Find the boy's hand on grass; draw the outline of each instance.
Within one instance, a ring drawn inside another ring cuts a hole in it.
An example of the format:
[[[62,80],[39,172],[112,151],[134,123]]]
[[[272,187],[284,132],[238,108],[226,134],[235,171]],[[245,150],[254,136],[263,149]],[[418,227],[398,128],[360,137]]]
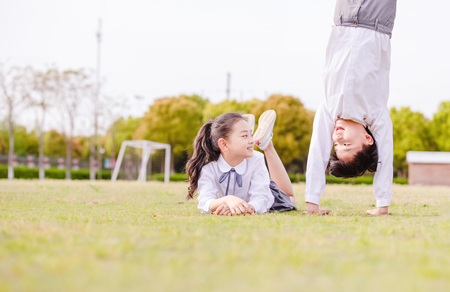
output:
[[[307,202],[307,211],[302,212],[302,214],[314,214],[325,215],[329,213],[331,211],[329,210],[320,210],[318,205],[311,203]]]

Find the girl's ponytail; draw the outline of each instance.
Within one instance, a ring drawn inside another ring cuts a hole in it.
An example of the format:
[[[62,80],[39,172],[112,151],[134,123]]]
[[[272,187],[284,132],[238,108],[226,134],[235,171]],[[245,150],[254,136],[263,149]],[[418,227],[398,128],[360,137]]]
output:
[[[200,177],[201,170],[203,166],[212,161],[218,160],[220,154],[220,150],[212,144],[211,133],[213,122],[214,121],[210,120],[202,126],[197,135],[194,141],[194,151],[193,156],[189,160],[186,165],[186,172],[189,178],[190,185],[188,191],[187,200],[193,199],[198,186],[198,181]]]

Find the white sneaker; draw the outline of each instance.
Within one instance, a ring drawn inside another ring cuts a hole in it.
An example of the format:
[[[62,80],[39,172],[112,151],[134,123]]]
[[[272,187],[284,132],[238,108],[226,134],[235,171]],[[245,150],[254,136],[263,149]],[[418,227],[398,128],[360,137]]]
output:
[[[270,142],[272,139],[273,133],[272,133],[274,125],[276,118],[276,112],[273,110],[270,110],[266,111],[261,115],[259,119],[258,128],[255,134],[254,135],[254,139],[255,143],[261,150],[265,150],[268,146]]]
[[[242,115],[247,121],[250,125],[251,127],[252,133],[254,133],[255,121],[255,116],[252,114],[246,114]]]

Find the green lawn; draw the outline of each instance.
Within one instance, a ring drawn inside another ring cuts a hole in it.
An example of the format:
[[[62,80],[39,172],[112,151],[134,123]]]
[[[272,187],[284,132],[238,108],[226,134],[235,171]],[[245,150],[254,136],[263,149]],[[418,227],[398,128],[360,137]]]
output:
[[[450,188],[438,187],[412,187],[405,185],[394,185],[394,197],[390,210],[394,215],[382,217],[367,217],[364,212],[374,204],[371,185],[328,185],[320,205],[333,211],[330,216],[310,216],[300,215],[306,204],[299,203],[300,211],[280,214],[269,214],[241,217],[222,217],[200,214],[194,202],[185,202],[186,183],[173,183],[166,185],[162,183],[63,181],[0,180],[0,291],[301,291],[450,291]],[[304,193],[304,184],[295,184],[297,199],[301,203]]]

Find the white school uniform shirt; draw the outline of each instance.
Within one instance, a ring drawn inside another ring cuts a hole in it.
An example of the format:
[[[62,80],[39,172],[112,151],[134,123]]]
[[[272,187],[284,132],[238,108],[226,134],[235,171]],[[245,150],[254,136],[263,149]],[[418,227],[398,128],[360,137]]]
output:
[[[244,200],[254,207],[256,213],[263,213],[267,212],[274,202],[274,198],[269,188],[270,180],[269,174],[264,160],[264,156],[261,152],[254,151],[253,157],[244,159],[241,163],[234,168],[236,172],[242,176],[242,187],[239,187],[237,183],[235,185],[235,173],[231,172],[228,193],[228,195],[233,195],[233,188],[235,187],[234,195]],[[225,161],[221,154],[218,160],[209,163],[202,168],[198,184],[198,208],[204,213],[212,213],[210,209],[210,203],[219,198],[225,196],[228,181],[228,177],[220,184],[219,179],[222,174],[231,170],[232,167]]]
[[[378,207],[389,206],[392,196],[393,164],[393,135],[392,124],[387,106],[389,91],[389,78],[391,49],[389,35],[365,28],[340,26],[333,26],[326,53],[326,63],[324,71],[325,93],[325,99],[320,105],[316,113],[313,125],[313,132],[309,152],[307,166],[305,198],[307,202],[318,204],[325,187],[325,174],[333,144],[332,135],[335,128],[335,123],[338,118],[352,120],[365,126],[369,126],[377,144],[379,160],[373,183],[373,191]]]

